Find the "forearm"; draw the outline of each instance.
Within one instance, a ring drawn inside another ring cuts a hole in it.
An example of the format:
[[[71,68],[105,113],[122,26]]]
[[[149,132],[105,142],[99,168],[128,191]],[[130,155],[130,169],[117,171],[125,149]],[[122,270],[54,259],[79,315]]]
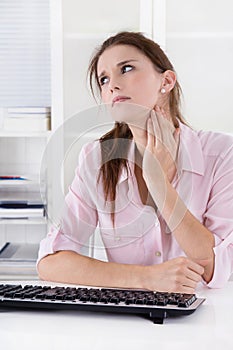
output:
[[[203,277],[207,282],[211,279],[214,267],[214,254],[213,250],[214,244],[214,235],[196,219],[187,208],[176,191],[172,186],[169,181],[165,180],[159,191],[151,186],[151,194],[160,212],[183,251],[185,252],[188,257],[196,261],[201,260],[208,260],[209,262],[205,268],[205,273]]]
[[[121,264],[108,262],[103,262],[98,260],[83,256],[71,251],[62,251],[54,254],[49,255],[41,260],[38,265],[38,271],[41,279],[58,282],[81,285],[87,285],[103,287],[122,288],[131,288],[180,293],[194,293],[196,285],[200,280],[204,270],[202,267],[187,258],[182,257],[174,259],[158,265],[145,266]]]
[[[61,251],[47,256],[39,262],[38,267],[39,277],[44,280],[83,285],[104,286],[108,287],[131,288],[142,288],[141,276],[143,275],[143,269],[146,267],[135,265],[130,265],[105,262],[78,254],[71,251]]]
[[[188,257],[195,261],[200,262],[202,265],[204,262],[205,273],[204,271],[203,277],[206,282],[209,282],[212,278],[214,270],[214,253],[213,248],[215,243],[213,234],[207,229],[187,210],[183,218],[177,228],[173,231],[173,235],[174,235],[178,243],[182,248]]]

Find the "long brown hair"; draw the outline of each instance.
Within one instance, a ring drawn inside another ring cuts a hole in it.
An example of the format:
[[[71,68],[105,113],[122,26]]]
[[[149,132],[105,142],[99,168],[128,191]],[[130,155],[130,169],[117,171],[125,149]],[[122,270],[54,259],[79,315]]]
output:
[[[121,142],[122,138],[128,140],[132,140],[132,135],[131,131],[126,123],[122,123],[116,122],[114,128],[100,138],[102,161],[102,165],[100,169],[99,178],[102,178],[105,197],[105,200],[109,199],[113,203],[112,218],[114,224],[114,203],[116,195],[116,187],[121,169],[125,167],[128,172],[128,169],[127,155],[130,142],[124,143]],[[173,66],[159,45],[152,40],[147,38],[143,34],[136,32],[121,32],[104,41],[102,45],[98,48],[90,62],[88,70],[90,87],[94,98],[95,96],[94,82],[97,88],[100,93],[101,88],[98,77],[97,68],[98,62],[100,57],[107,48],[118,45],[127,45],[134,46],[150,59],[153,64],[156,71],[162,74],[167,70],[174,70]],[[177,125],[177,119],[182,123],[186,124],[186,123],[181,114],[180,108],[181,88],[177,80],[176,81],[175,86],[169,94],[169,108],[175,128]]]

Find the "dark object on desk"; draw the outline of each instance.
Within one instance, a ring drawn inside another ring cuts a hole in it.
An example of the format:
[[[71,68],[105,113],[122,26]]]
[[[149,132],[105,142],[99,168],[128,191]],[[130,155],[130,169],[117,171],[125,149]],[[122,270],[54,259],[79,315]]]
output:
[[[175,316],[188,315],[194,312],[198,306],[206,299],[198,298],[193,294],[163,293],[137,290],[85,288],[65,287],[36,286],[28,285],[23,287],[20,285],[10,285],[0,284],[0,308],[43,309],[74,310],[87,311],[114,312],[118,313],[143,314],[149,317],[155,323],[162,324],[165,317],[170,316]]]
[[[36,262],[38,256],[39,244],[29,243],[14,243],[6,242],[2,248],[0,248],[0,262],[2,261],[15,262],[15,263],[24,261],[32,262]]]
[[[7,275],[8,276],[17,276],[17,278],[24,275],[29,276],[37,276],[36,265],[37,258],[38,256],[39,244],[29,243],[14,243],[6,242],[2,249],[0,246],[0,275],[3,276]]]

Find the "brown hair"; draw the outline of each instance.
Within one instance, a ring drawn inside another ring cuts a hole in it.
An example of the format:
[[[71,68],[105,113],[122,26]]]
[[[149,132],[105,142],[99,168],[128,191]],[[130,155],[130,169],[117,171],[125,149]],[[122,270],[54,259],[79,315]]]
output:
[[[128,147],[126,147],[125,142],[118,142],[122,138],[127,140],[132,140],[132,134],[127,124],[116,122],[114,128],[100,138],[102,159],[102,165],[100,169],[99,178],[102,178],[105,197],[105,200],[109,199],[113,204],[112,220],[114,224],[114,203],[116,195],[116,187],[121,169],[125,167],[128,172],[127,154],[130,142],[127,143]],[[102,45],[97,50],[90,62],[88,71],[90,87],[94,98],[95,96],[93,81],[96,84],[99,92],[102,90],[98,79],[97,68],[98,62],[100,57],[107,48],[118,45],[127,45],[134,46],[150,59],[153,64],[156,71],[163,74],[166,70],[174,70],[173,66],[159,45],[152,40],[145,37],[143,34],[135,32],[121,32],[104,41]],[[178,126],[177,119],[186,125],[186,123],[181,114],[180,110],[181,88],[177,80],[175,86],[169,94],[169,108],[175,128]]]

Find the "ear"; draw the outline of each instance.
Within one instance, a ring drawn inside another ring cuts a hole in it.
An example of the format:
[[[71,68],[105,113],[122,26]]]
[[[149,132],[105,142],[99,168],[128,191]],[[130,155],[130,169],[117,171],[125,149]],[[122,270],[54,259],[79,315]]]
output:
[[[176,73],[170,70],[166,70],[163,74],[162,85],[161,84],[161,89],[165,89],[167,91],[165,92],[169,92],[173,89],[176,82]]]

